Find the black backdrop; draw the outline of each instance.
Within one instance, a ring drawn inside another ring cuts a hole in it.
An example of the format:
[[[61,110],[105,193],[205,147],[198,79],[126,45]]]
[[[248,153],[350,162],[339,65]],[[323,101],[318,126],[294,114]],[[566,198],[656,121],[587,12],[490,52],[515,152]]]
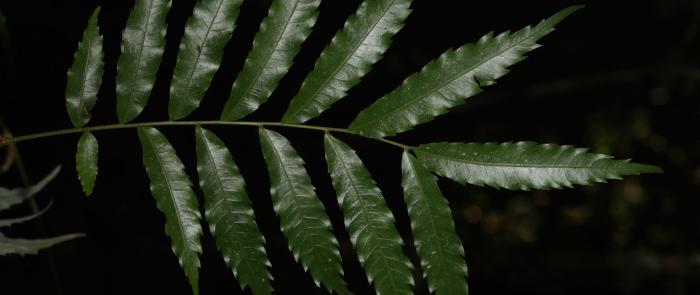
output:
[[[571,191],[515,192],[460,186],[443,179],[440,184],[453,209],[457,230],[465,246],[471,294],[525,293],[530,294],[647,294],[696,294],[700,288],[700,220],[695,212],[700,211],[700,143],[698,135],[700,68],[698,49],[700,2],[689,0],[623,1],[414,1],[412,14],[386,54],[356,88],[332,110],[309,123],[345,127],[362,108],[400,84],[403,79],[448,48],[475,41],[486,32],[522,28],[573,4],[588,4],[539,43],[544,44],[497,83],[452,112],[397,138],[401,142],[530,140],[590,147],[595,151],[663,166],[665,175],[647,175]],[[78,231],[88,236],[30,257],[0,257],[0,293],[7,294],[190,294],[190,289],[163,231],[164,219],[149,193],[138,142],[133,130],[99,132],[101,167],[94,196],[83,198],[73,165],[76,136],[50,138],[19,144],[31,177],[36,180],[59,164],[64,171],[37,199],[42,205],[54,200],[52,210],[41,219],[43,232],[36,222],[6,230],[10,236],[50,235]],[[105,39],[106,61],[105,78],[91,124],[116,123],[114,82],[121,32],[133,1],[1,0],[0,8],[6,15],[11,44],[2,71],[0,113],[15,135],[71,127],[64,106],[65,74],[91,11],[102,4],[100,23]],[[267,238],[275,289],[282,294],[323,294],[290,255],[270,203],[268,179],[254,128],[211,128],[227,142],[244,174],[260,227]],[[360,2],[324,0],[316,28],[272,98],[249,120],[278,120],[321,50]],[[312,179],[331,216],[341,244],[346,278],[353,291],[363,295],[371,292],[343,229],[322,154],[321,133],[278,129],[291,140],[307,163]],[[200,108],[190,119],[213,119],[218,116],[270,1],[244,1],[236,30],[226,49],[224,61]],[[340,136],[356,148],[381,187],[396,216],[400,232],[412,243],[400,187],[399,152],[393,148],[362,139]],[[169,17],[168,46],[150,103],[138,121],[165,120],[169,84],[179,39],[195,1],[175,0]],[[237,294],[241,292],[216,250],[210,234],[205,230],[200,281],[202,294]],[[194,178],[195,174],[193,128],[163,128]],[[15,169],[0,178],[3,187],[20,185]],[[4,216],[27,214],[30,208],[22,205]],[[428,293],[424,280],[417,278],[417,294]],[[407,254],[417,263],[415,249],[408,247]]]

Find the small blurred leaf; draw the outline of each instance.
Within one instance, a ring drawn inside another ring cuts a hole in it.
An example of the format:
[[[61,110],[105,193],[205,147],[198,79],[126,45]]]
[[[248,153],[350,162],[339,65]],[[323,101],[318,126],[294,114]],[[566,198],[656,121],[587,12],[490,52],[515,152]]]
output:
[[[31,197],[40,191],[50,182],[57,176],[59,172],[61,167],[57,165],[57,167],[41,180],[35,184],[25,188],[19,188],[9,189],[0,187],[0,211],[7,209],[17,204],[21,203],[25,200]]]
[[[45,208],[38,212],[30,215],[16,218],[4,219],[0,219],[0,227],[8,227],[17,224],[23,223],[34,219],[40,216],[46,212],[50,207],[52,203],[49,203]]]
[[[16,239],[8,238],[0,232],[0,256],[11,254],[25,255],[26,254],[37,254],[39,250],[51,247],[57,244],[70,240],[85,236],[81,233],[76,233],[63,235],[44,239]]]
[[[82,185],[84,193],[89,196],[91,195],[93,190],[95,181],[98,173],[98,140],[89,132],[84,132],[78,143],[76,155],[76,167],[80,181]]]

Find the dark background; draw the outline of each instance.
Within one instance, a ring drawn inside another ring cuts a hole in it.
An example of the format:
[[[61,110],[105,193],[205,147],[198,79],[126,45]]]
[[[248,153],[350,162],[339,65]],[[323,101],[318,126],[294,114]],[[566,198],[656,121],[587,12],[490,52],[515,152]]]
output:
[[[700,46],[700,0],[625,1],[441,1],[415,0],[412,14],[383,59],[344,100],[310,124],[345,127],[363,107],[400,84],[402,80],[447,49],[474,41],[489,31],[515,30],[534,23],[572,4],[587,4],[587,8],[570,17],[539,43],[544,44],[497,83],[446,115],[396,138],[410,144],[437,141],[533,141],[575,145],[665,168],[664,175],[648,175],[570,190],[517,192],[462,186],[443,179],[439,182],[453,209],[456,228],[465,247],[471,294],[698,294],[700,290],[700,122]],[[62,244],[35,257],[0,257],[0,294],[190,294],[190,289],[163,231],[164,219],[150,195],[134,130],[100,132],[100,171],[94,196],[83,197],[74,169],[74,152],[77,135],[49,138],[18,144],[31,178],[36,181],[57,165],[64,166],[61,175],[37,197],[41,206],[53,199],[53,207],[40,221],[3,230],[8,236],[36,237],[83,231],[88,237]],[[6,14],[11,48],[3,50],[0,114],[15,135],[72,127],[63,106],[66,72],[91,11],[102,4],[100,23],[106,50],[105,80],[90,125],[116,123],[114,80],[121,33],[133,1],[0,0],[0,9]],[[267,174],[253,127],[211,128],[227,142],[246,179],[259,224],[267,241],[275,289],[282,294],[324,294],[292,259],[271,206]],[[304,45],[294,65],[268,103],[248,120],[278,120],[321,50],[361,1],[325,1],[321,5],[317,28]],[[324,163],[320,132],[280,129],[296,146],[330,214],[340,242],[347,282],[358,295],[371,292],[345,233]],[[245,0],[235,33],[227,47],[224,61],[201,107],[189,119],[216,119],[271,1]],[[356,148],[384,192],[398,222],[397,226],[409,245],[413,244],[400,186],[400,154],[395,148],[363,139],[338,135]],[[169,17],[168,46],[149,106],[137,121],[167,120],[168,78],[172,75],[178,42],[195,1],[175,0]],[[200,281],[202,294],[239,294],[238,285],[216,250],[210,234],[205,230]],[[162,128],[195,178],[193,129],[188,127]],[[15,168],[0,177],[1,186],[13,187],[21,185]],[[24,204],[0,217],[15,216],[31,212]],[[424,281],[417,277],[417,294],[428,293]],[[414,247],[407,247],[407,254],[417,263]]]

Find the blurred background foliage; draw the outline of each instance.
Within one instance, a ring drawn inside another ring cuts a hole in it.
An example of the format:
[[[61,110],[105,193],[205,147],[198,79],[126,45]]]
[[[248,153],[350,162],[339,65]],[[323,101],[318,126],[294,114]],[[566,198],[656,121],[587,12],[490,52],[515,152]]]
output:
[[[453,209],[455,224],[465,246],[471,294],[698,294],[700,290],[700,27],[700,0],[587,1],[440,1],[414,0],[414,12],[383,59],[365,79],[329,113],[310,123],[331,126],[346,126],[362,107],[400,84],[403,79],[448,48],[475,41],[486,32],[519,29],[574,3],[588,5],[558,27],[527,60],[513,67],[511,73],[455,111],[397,138],[406,143],[438,141],[508,141],[529,140],[589,147],[594,151],[663,167],[666,172],[570,190],[520,192],[461,186],[443,179],[439,182]],[[162,230],[162,217],[155,208],[140,162],[140,150],[133,132],[98,133],[102,148],[100,178],[93,198],[82,198],[78,182],[72,172],[63,173],[47,191],[56,200],[46,219],[59,220],[45,225],[49,234],[71,231],[86,232],[87,238],[57,247],[43,256],[26,258],[0,257],[0,286],[30,294],[133,294],[149,292],[187,294],[189,290]],[[11,46],[2,64],[0,113],[16,135],[70,127],[63,106],[65,73],[90,12],[96,5],[103,5],[101,23],[107,54],[106,78],[95,112],[95,124],[115,122],[114,76],[121,31],[133,1],[0,0],[0,7],[6,14]],[[268,241],[277,289],[283,294],[322,294],[289,254],[270,205],[267,180],[254,130],[218,128],[244,172],[259,221]],[[302,50],[295,65],[267,105],[250,120],[278,120],[320,51],[360,1],[323,1],[317,28]],[[270,1],[246,1],[223,64],[195,119],[210,119],[222,106]],[[394,149],[360,139],[346,138],[356,147],[387,196],[409,246],[412,242],[400,190],[399,155]],[[178,41],[194,1],[173,1],[164,67],[142,121],[165,119],[168,86]],[[75,138],[62,137],[19,145],[34,179],[56,164],[72,167]],[[319,194],[331,211],[337,210],[323,160],[320,135],[301,131],[285,131],[307,162]],[[202,294],[238,294],[237,285],[214,249],[210,234],[204,236]],[[194,176],[192,131],[169,129],[165,130]],[[347,280],[360,295],[370,292],[354,255],[344,255]],[[20,183],[13,171],[1,177],[4,186]],[[346,233],[339,236],[343,253],[352,251]],[[417,293],[426,294],[425,282],[417,279]],[[35,230],[29,225],[11,229],[18,233]],[[339,216],[331,214],[336,230],[341,228]],[[49,253],[55,262],[54,271],[49,266]],[[415,250],[406,251],[416,263]]]

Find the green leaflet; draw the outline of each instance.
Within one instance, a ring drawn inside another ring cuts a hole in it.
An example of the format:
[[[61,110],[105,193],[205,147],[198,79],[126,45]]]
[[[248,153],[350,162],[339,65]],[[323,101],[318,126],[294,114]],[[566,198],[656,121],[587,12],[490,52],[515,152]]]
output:
[[[464,251],[460,239],[456,234],[450,209],[438,186],[436,177],[415,158],[405,151],[402,158],[402,183],[404,195],[411,221],[411,225],[417,251],[421,259],[421,266],[427,278],[430,292],[440,295],[445,294],[468,294],[468,289],[466,281],[467,267],[464,261]]]
[[[311,32],[317,18],[320,0],[274,0],[267,15],[263,21],[253,43],[252,49],[241,72],[234,83],[231,93],[220,119],[232,121],[237,120],[253,112],[268,99],[280,80],[292,65],[294,56],[298,53],[301,45]]]
[[[299,92],[293,99],[282,120],[287,123],[302,123],[317,116],[331,107],[331,105],[346,95],[348,90],[358,83],[363,76],[370,70],[373,64],[379,60],[390,45],[392,36],[402,28],[405,19],[410,13],[411,0],[367,0],[361,4],[356,13],[347,20],[342,30],[338,32],[320,56],[313,71],[307,76]]]
[[[15,218],[4,219],[0,219],[0,228],[5,227],[9,227],[16,224],[20,224],[34,219],[44,214],[51,207],[52,203],[51,201],[44,209],[43,209],[36,213],[26,216]]]
[[[183,38],[180,45],[170,90],[169,115],[171,120],[181,119],[187,116],[198,107],[214,75],[218,69],[222,60],[224,47],[231,37],[239,11],[242,0],[202,0],[197,2],[192,16],[188,19]]]
[[[97,7],[92,15],[77,50],[74,55],[74,61],[67,73],[67,84],[65,93],[66,99],[66,107],[72,124],[76,127],[81,127],[88,123],[91,117],[91,111],[97,100],[97,94],[101,86],[103,71],[103,39],[99,32],[99,27],[97,23],[100,7]]]
[[[304,167],[304,161],[299,157],[289,141],[281,135],[272,131],[260,128],[259,135],[263,153],[269,171],[271,186],[271,193],[274,209],[281,219],[281,229],[289,241],[289,246],[296,260],[301,262],[304,268],[309,270],[317,284],[322,283],[328,288],[342,294],[349,294],[342,279],[341,259],[339,254],[337,241],[333,235],[329,218],[322,203],[316,195],[315,190]]]
[[[599,154],[587,153],[587,149],[549,144],[538,144],[530,142],[519,142],[517,143],[436,143],[421,145],[415,151],[421,161],[430,169],[443,176],[463,184],[468,183],[481,186],[485,184],[497,188],[516,190],[543,189],[571,187],[575,184],[586,185],[596,182],[603,182],[607,179],[619,179],[623,175],[637,175],[641,173],[661,173],[661,169],[654,166],[632,163],[627,160],[613,160],[610,156]]]
[[[171,7],[171,0],[136,0],[134,7],[130,14],[125,28],[122,35],[121,52],[117,66],[116,86],[117,102],[116,106],[119,123],[126,123],[136,118],[146,106],[161,62],[165,46],[165,36],[167,27],[166,18]]]
[[[197,126],[196,134],[197,168],[199,174],[200,184],[205,196],[205,215],[211,231],[216,240],[217,246],[223,255],[225,261],[239,281],[242,289],[249,285],[254,294],[272,294],[272,288],[271,283],[272,277],[267,268],[270,264],[264,248],[265,241],[256,224],[252,206],[245,189],[245,182],[224,143],[213,133]]]
[[[191,187],[192,183],[185,172],[184,167],[173,148],[165,137],[154,127],[139,127],[138,134],[143,150],[143,162],[151,183],[150,189],[160,211],[164,213],[166,220],[165,231],[172,241],[172,250],[177,256],[195,294],[198,294],[198,271],[200,266],[199,255],[202,251],[200,240],[202,232],[200,221],[200,214],[196,196]]]
[[[0,187],[0,211],[7,209],[15,205],[19,204],[33,196],[40,191],[50,182],[57,176],[60,171],[61,166],[57,166],[46,176],[38,182],[28,187],[17,188],[11,189]]]
[[[89,132],[84,132],[77,145],[76,158],[76,168],[84,193],[88,196],[92,194],[95,182],[98,172],[98,152],[99,148],[97,139]]]
[[[51,247],[57,244],[70,240],[84,236],[84,234],[76,233],[63,235],[50,238],[40,239],[15,239],[6,237],[4,234],[0,233],[0,256],[11,254],[25,255],[26,254],[37,254],[39,250]]]
[[[430,121],[436,116],[446,113],[448,109],[463,103],[465,98],[475,95],[481,91],[481,87],[494,84],[496,80],[508,72],[507,67],[524,59],[526,53],[538,47],[536,41],[554,30],[554,26],[582,6],[572,6],[542,21],[534,27],[528,26],[514,33],[505,32],[495,37],[490,33],[484,36],[476,44],[470,43],[455,50],[449,50],[427,65],[419,72],[407,78],[402,85],[361,112],[348,128],[369,137],[382,137],[391,136],[408,130],[417,125]]]
[[[381,193],[360,159],[352,149],[344,143],[327,133],[325,139],[325,155],[329,170],[337,196],[338,202],[344,214],[345,224],[357,253],[360,262],[364,268],[370,283],[374,283],[377,294],[411,294],[412,275],[410,262],[402,251],[403,242],[394,225],[394,218]]]

